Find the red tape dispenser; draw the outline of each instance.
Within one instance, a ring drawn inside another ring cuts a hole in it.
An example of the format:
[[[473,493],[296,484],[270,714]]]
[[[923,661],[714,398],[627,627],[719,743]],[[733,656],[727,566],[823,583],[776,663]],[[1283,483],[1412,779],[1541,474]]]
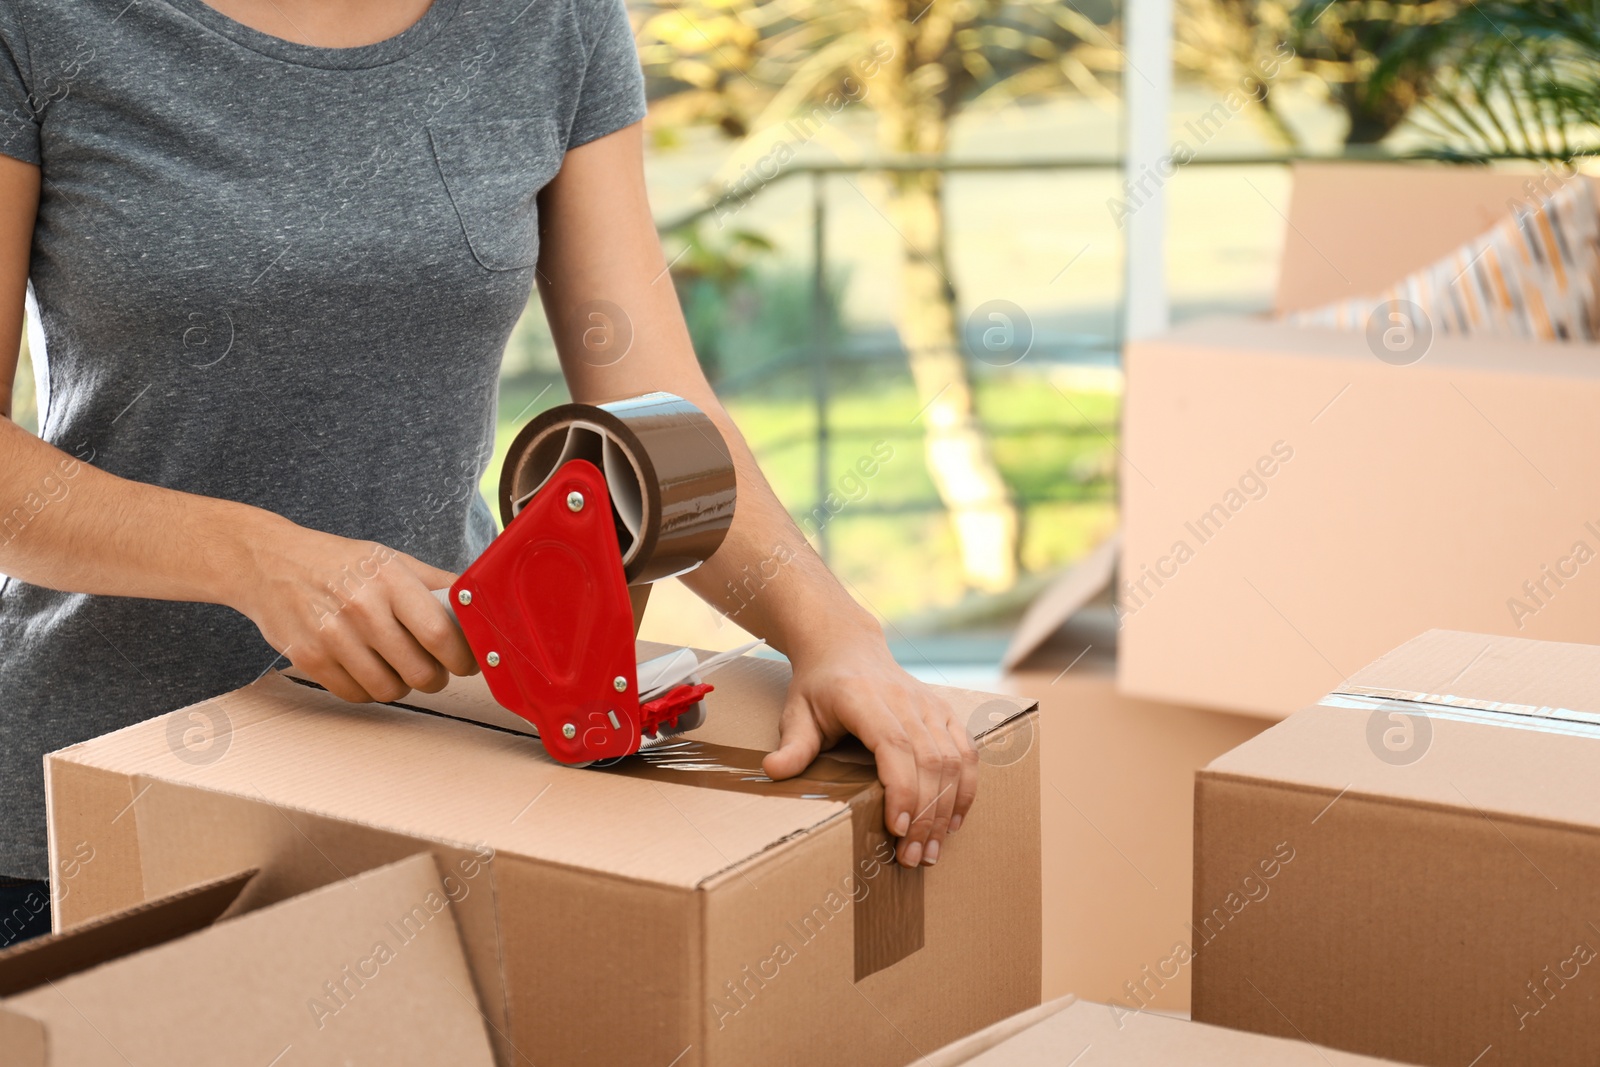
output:
[[[730,454],[714,423],[699,409],[671,393],[654,393],[605,405],[568,404],[543,413],[519,431],[500,474],[500,503],[505,529],[449,590],[449,601],[497,702],[534,725],[549,755],[565,764],[584,764],[623,757],[703,721],[702,697],[712,689],[697,679],[698,659],[688,649],[639,665],[633,641],[651,582],[691,571],[716,551],[732,522],[737,489]]]

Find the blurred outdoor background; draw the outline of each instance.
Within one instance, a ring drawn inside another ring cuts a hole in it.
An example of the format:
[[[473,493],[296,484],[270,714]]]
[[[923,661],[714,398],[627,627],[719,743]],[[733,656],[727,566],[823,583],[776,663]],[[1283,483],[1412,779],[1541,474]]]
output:
[[[1126,61],[1120,0],[629,0],[651,98],[648,174],[671,269],[701,359],[783,500],[854,594],[890,624],[896,646],[943,663],[994,663],[1018,614],[1046,580],[1115,530],[1125,218],[1140,192],[1125,186],[1123,86],[1142,75]],[[1177,171],[1166,182],[1166,279],[1175,323],[1204,313],[1268,309],[1285,225],[1288,161],[1296,157],[1452,155],[1470,166],[1505,157],[1571,158],[1589,149],[1600,46],[1593,3],[1459,3],[1452,0],[1173,0],[1175,92],[1169,125]],[[500,447],[533,413],[567,399],[537,301],[517,329],[503,366]],[[665,591],[652,611],[677,613],[683,638],[728,645],[736,634],[709,609]]]

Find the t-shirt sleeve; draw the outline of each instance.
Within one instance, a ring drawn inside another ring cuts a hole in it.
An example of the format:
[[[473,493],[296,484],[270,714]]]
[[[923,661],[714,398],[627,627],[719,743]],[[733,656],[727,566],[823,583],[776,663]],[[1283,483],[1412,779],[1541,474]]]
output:
[[[29,86],[29,56],[19,17],[12,0],[0,0],[0,153],[36,165],[40,164],[40,137],[37,116],[33,107]]]
[[[586,27],[585,37],[588,51],[575,115],[566,146],[569,150],[642,120],[646,113],[644,79],[624,0],[575,0]]]

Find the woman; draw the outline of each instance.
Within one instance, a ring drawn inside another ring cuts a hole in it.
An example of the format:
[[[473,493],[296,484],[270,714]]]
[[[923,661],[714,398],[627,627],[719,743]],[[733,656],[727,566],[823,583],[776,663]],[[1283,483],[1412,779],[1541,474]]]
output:
[[[0,353],[17,352],[27,294],[44,398],[41,439],[0,420],[0,651],[0,917],[39,901],[46,872],[42,753],[245,684],[285,657],[343,699],[393,701],[476,669],[458,629],[428,590],[448,585],[493,535],[492,517],[475,489],[491,451],[497,369],[508,336],[536,282],[574,399],[595,402],[662,388],[687,397],[714,417],[734,450],[741,504],[726,544],[689,582],[716,606],[742,569],[782,553],[793,558],[740,614],[740,622],[789,656],[795,670],[768,774],[791,777],[848,731],[875,751],[902,864],[931,864],[974,800],[976,753],[947,703],[894,664],[880,629],[829,576],[769,489],[696,363],[653,226],[642,171],[643,80],[620,0],[0,0]],[[623,309],[637,339],[626,358],[586,360],[581,337],[599,300]],[[0,358],[0,397],[9,398],[15,360]],[[328,611],[330,588],[344,589],[348,605]]]

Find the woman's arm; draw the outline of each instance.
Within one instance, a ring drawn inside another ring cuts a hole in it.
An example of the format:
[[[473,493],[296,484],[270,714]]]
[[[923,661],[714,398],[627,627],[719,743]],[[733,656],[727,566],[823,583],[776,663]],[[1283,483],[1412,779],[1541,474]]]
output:
[[[9,418],[11,393],[24,316],[24,301],[40,187],[40,168],[0,155],[0,392],[6,404],[0,422],[0,572],[36,585],[83,593],[219,603],[232,606],[255,622],[268,642],[325,687],[349,701],[397,700],[412,688],[436,691],[447,682],[447,672],[470,674],[476,668],[460,631],[428,590],[451,584],[454,576],[385,547],[313,531],[255,507],[155,487],[116,477],[59,450],[19,427]],[[363,579],[352,594],[351,573]]]
[[[714,607],[738,611],[740,624],[790,657],[795,673],[782,719],[780,748],[766,757],[765,770],[775,778],[792,777],[848,731],[874,751],[887,796],[885,818],[889,830],[902,838],[898,858],[907,866],[936,862],[945,834],[958,826],[976,794],[977,756],[964,726],[937,692],[907,675],[891,658],[879,624],[848,595],[813,552],[760,473],[749,448],[710,388],[694,354],[651,216],[644,182],[641,129],[637,124],[568,152],[561,170],[541,196],[540,292],[573,398],[594,403],[660,389],[681,395],[707,412],[732,448],[740,492],[732,531],[714,557],[685,580]],[[632,348],[622,359],[597,358],[585,348],[584,333],[593,326],[581,306],[599,299],[620,306],[632,324]],[[748,567],[775,575],[749,601],[730,595]]]

